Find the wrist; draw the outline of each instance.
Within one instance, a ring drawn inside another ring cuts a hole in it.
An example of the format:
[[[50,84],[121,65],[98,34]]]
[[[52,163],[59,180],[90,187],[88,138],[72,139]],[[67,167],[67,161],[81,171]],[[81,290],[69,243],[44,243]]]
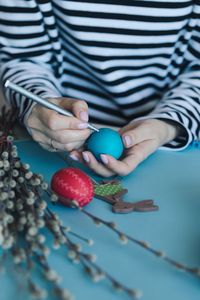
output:
[[[167,140],[164,142],[169,142],[177,138],[178,136],[183,135],[184,131],[181,125],[177,122],[173,120],[167,119],[157,119],[160,123],[161,124],[165,126],[165,130],[166,134],[165,139]]]

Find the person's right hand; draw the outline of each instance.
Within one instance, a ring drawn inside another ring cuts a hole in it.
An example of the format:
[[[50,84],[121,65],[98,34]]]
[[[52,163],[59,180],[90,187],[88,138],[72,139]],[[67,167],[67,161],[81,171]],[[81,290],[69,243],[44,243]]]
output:
[[[49,99],[48,101],[52,102],[71,112],[76,117],[68,117],[60,114],[52,110],[45,108],[38,104],[34,106],[27,120],[27,124],[26,125],[30,128],[33,139],[39,143],[42,147],[50,151],[57,149],[63,151],[71,151],[75,149],[79,149],[83,145],[85,141],[89,136],[91,132],[87,127],[88,117],[88,107],[86,101],[69,98],[57,98],[53,99]]]

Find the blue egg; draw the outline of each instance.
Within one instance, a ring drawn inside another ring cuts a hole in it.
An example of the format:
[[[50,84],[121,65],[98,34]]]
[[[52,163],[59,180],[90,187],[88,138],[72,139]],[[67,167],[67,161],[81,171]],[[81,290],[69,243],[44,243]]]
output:
[[[112,156],[116,159],[119,159],[123,153],[124,147],[122,139],[118,132],[115,131],[109,128],[102,128],[97,132],[93,132],[88,139],[86,145],[87,150],[93,153],[93,154],[99,162],[100,160],[101,162],[100,154],[107,154]]]

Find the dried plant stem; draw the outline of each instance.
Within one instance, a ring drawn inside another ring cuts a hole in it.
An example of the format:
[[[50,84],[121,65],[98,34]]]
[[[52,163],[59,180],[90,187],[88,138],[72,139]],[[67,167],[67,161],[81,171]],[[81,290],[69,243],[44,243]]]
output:
[[[59,283],[61,280],[61,279],[54,269],[53,271],[48,263],[46,258],[44,255],[40,255],[36,253],[35,252],[35,257],[38,262],[38,264],[42,267],[43,271],[43,275],[52,283],[53,288],[53,292],[55,296],[59,299],[66,300],[72,300],[72,296],[70,292],[67,290],[66,289],[64,290],[60,287]]]
[[[90,246],[92,246],[94,243],[95,242],[91,239],[89,239],[73,231],[72,231],[70,227],[68,227],[61,225],[62,230],[73,236],[86,243]],[[46,209],[46,213],[48,213],[52,219],[57,220],[55,217],[55,213],[52,212],[49,208],[48,206]],[[51,197],[51,191],[49,190],[47,191],[46,191],[49,197]]]
[[[34,265],[34,264],[31,258],[31,251],[30,249],[26,249],[26,251],[23,251],[24,250],[22,247],[21,249],[19,245],[15,247],[17,248],[11,248],[10,252],[13,258],[14,266],[14,270],[17,274],[17,279],[20,272],[26,279],[25,283],[23,280],[23,286],[20,287],[23,288],[27,288],[29,292],[33,299],[36,299],[41,300],[46,298],[47,296],[47,292],[46,290],[41,288],[35,283],[31,277],[32,272]],[[18,251],[22,249],[24,255],[22,260],[18,260],[17,253],[21,252],[20,251]]]
[[[105,226],[117,234],[121,242],[121,243],[125,244],[129,241],[133,243],[138,245],[150,253],[163,260],[174,267],[182,271],[184,271],[198,277],[199,279],[200,275],[200,267],[190,267],[171,258],[163,251],[157,250],[152,247],[151,247],[149,243],[145,241],[139,240],[125,233],[118,229],[117,228],[117,224],[114,222],[110,221],[106,221],[99,217],[89,212],[83,208],[79,207],[78,203],[76,201],[72,201],[67,199],[64,200],[68,202],[69,206],[73,207],[77,209],[82,213],[88,217],[97,225],[101,225],[101,224]]]
[[[47,297],[47,291],[41,288],[32,280],[33,266],[36,265],[41,266],[40,271],[45,274],[45,279],[52,284],[57,299],[64,300],[72,299],[70,293],[59,286],[58,281],[58,276],[55,271],[51,269],[47,262],[46,257],[49,253],[49,249],[45,244],[45,237],[42,232],[47,228],[44,217],[47,204],[42,197],[44,191],[49,185],[43,181],[43,176],[31,172],[29,164],[23,164],[18,156],[17,148],[13,143],[13,138],[10,134],[15,120],[16,114],[3,108],[0,117],[0,243],[3,253],[2,259],[7,253],[11,253],[15,269],[20,271],[26,277],[27,287],[32,297],[36,299],[43,299]]]
[[[114,223],[109,221],[106,221],[90,213],[84,209],[79,210],[91,219],[94,223],[106,225],[105,226],[117,234],[122,243],[127,243],[125,242],[130,241],[133,243],[138,245],[143,248],[149,252],[162,259],[171,265],[179,269],[180,270],[190,273],[195,276],[200,277],[200,268],[198,267],[194,267],[194,268],[187,266],[172,259],[163,251],[157,250],[151,247],[146,241],[142,241],[135,238],[121,231],[116,228],[118,226]]]
[[[69,258],[75,263],[81,263],[83,267],[86,272],[92,279],[92,280],[96,282],[101,280],[105,278],[106,279],[110,282],[114,288],[123,292],[133,299],[139,299],[142,294],[140,290],[134,289],[129,288],[122,284],[106,271],[100,267],[100,266],[95,263],[96,257],[97,256],[87,253],[83,252],[80,247],[80,246],[72,242],[72,241],[66,233],[63,228],[58,222],[57,224],[59,227],[60,234],[62,234],[65,239],[64,244],[67,248],[69,252],[68,253]],[[48,207],[47,211],[49,215],[46,216],[47,220],[49,218],[49,222],[47,221],[47,225],[50,231],[51,231],[54,237],[55,233],[51,225],[51,220],[57,221],[52,213]],[[58,231],[58,228],[55,230]]]
[[[69,233],[71,235],[75,237],[88,244],[89,245],[93,245],[93,243],[94,243],[92,239],[88,239],[82,236],[81,235],[74,232],[70,230]],[[61,227],[64,229],[65,231],[65,227]]]

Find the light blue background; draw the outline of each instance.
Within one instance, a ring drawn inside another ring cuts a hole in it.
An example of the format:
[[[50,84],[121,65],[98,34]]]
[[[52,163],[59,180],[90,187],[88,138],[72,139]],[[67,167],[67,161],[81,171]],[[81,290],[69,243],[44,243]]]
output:
[[[171,257],[190,266],[200,266],[200,151],[197,147],[180,152],[172,152],[158,151],[144,162],[131,174],[123,179],[123,185],[129,189],[126,200],[133,201],[148,199],[154,199],[161,209],[157,212],[147,213],[133,213],[125,215],[113,214],[109,205],[96,199],[88,206],[87,210],[105,219],[116,221],[120,229],[139,239],[148,241],[152,247],[165,251]],[[121,245],[114,233],[103,227],[98,228],[85,216],[78,211],[60,206],[52,208],[60,215],[61,219],[75,231],[87,237],[94,239],[95,243],[93,247],[84,246],[85,250],[96,254],[98,258],[97,263],[107,270],[123,283],[130,287],[135,287],[143,291],[143,300],[200,300],[200,280],[192,275],[181,272],[170,266],[165,262],[155,257],[138,246],[129,242],[126,246]],[[108,283],[104,282],[93,284],[84,272],[80,265],[74,265],[66,257],[67,250],[58,252],[54,251],[49,258],[50,265],[57,270],[63,278],[63,286],[70,289],[77,300],[105,300],[130,299],[123,294],[115,293]],[[49,181],[54,172],[67,165],[56,153],[46,152],[33,142],[17,142],[20,156],[23,161],[31,164],[32,170],[44,174],[45,178]],[[18,274],[14,274],[11,267],[5,274],[0,276],[0,300],[14,300],[29,299],[22,289],[23,283]],[[41,279],[36,273],[36,278],[41,283]],[[48,300],[55,299],[49,295]]]

